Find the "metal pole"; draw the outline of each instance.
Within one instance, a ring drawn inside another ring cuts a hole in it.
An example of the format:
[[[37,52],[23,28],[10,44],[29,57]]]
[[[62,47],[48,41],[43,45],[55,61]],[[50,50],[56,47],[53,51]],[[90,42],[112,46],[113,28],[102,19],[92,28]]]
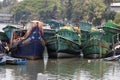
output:
[[[100,48],[100,59],[102,57],[101,48],[101,36],[100,38],[100,46],[99,44]]]

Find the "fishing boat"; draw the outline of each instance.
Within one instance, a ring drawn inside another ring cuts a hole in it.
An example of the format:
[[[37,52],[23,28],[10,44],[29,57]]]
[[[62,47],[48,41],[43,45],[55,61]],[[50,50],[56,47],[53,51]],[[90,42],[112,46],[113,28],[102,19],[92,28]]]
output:
[[[106,55],[105,57],[107,58],[108,57],[112,57],[118,55],[120,55],[120,53],[119,48],[116,47],[119,47],[120,35],[120,30],[118,25],[111,21],[107,21],[109,22],[106,22],[99,28],[102,29],[106,32],[105,33],[102,38],[103,39],[107,42],[109,43],[109,51]]]
[[[48,19],[45,23],[49,24],[53,30],[54,29],[57,30],[58,29],[62,26],[64,26],[63,22],[53,19]]]
[[[6,64],[15,65],[24,65],[28,62],[27,61],[26,59],[18,58],[14,58],[9,56],[5,56],[6,60]]]
[[[82,50],[84,55],[84,58],[89,58],[94,59],[101,58],[105,56],[109,49],[109,44],[105,41],[102,39],[103,34],[104,36],[104,31],[102,30],[100,30],[95,27],[94,26],[91,30],[90,37],[89,41],[88,39],[86,43],[85,42]]]
[[[111,61],[119,61],[120,59],[120,55],[114,55],[112,56],[103,58],[100,60]]]
[[[83,22],[82,20],[79,24],[81,25],[79,27],[81,28],[79,28],[82,34],[81,37],[81,44],[83,47],[84,42],[85,44],[87,40],[91,38],[90,37],[91,27],[94,25],[88,22]]]
[[[117,36],[113,36],[115,35],[119,33],[120,33],[120,28],[119,30],[118,25],[112,22],[109,21],[105,23],[100,27],[99,28],[104,30],[105,32],[104,36],[103,34],[103,39],[111,44],[113,43],[113,39],[115,43],[116,41],[117,43]]]
[[[44,39],[46,40],[50,38],[48,37],[51,37],[55,35],[56,34],[56,30],[51,28],[49,24],[44,24],[43,27],[44,35]]]
[[[15,30],[12,34],[11,40],[10,42],[11,50],[10,48],[11,54],[11,56],[16,57],[31,59],[33,60],[38,59],[43,57],[43,55],[45,44],[43,38],[43,34],[42,25],[40,21],[32,21],[28,23],[26,27],[26,31],[21,29],[22,30]]]
[[[46,40],[46,44],[48,52],[50,58],[62,58],[73,57],[77,56],[77,58],[80,54],[80,50],[81,40],[79,39],[81,39],[79,35],[78,37],[78,33],[74,31],[67,29],[60,29],[56,32],[55,36],[53,36]]]
[[[19,28],[12,25],[8,25],[4,27],[3,30],[9,39],[11,38],[13,30],[18,29],[19,29]]]
[[[117,34],[113,36],[113,41],[111,45],[111,49],[108,54],[106,54],[106,57],[113,57],[113,56],[117,56],[120,55],[120,33]],[[117,42],[115,40],[117,40]],[[116,39],[116,38],[118,38]],[[115,38],[114,38],[115,37]],[[115,40],[114,40],[115,39]]]

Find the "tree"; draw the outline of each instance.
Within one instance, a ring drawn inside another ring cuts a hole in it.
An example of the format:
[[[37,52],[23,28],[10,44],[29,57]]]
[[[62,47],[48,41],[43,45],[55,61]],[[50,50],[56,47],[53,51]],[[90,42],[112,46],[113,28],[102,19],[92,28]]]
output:
[[[83,20],[83,19],[87,21],[88,17],[88,1],[86,0],[87,1],[83,0],[73,0],[72,3],[73,1],[72,6],[73,4],[73,8],[72,11],[73,9],[72,18],[73,16],[72,20],[76,22],[78,20]]]
[[[3,0],[3,7],[4,7],[15,4],[19,1],[17,0]]]
[[[72,16],[73,9],[72,11],[73,8],[72,1],[73,0],[68,0],[68,2],[66,8],[67,8],[66,13],[67,14],[66,18],[69,20],[71,20]]]
[[[110,20],[114,20],[116,13],[117,12],[111,11],[107,11],[104,13],[103,14],[102,18],[105,19],[106,19],[106,21]]]
[[[1,9],[3,5],[1,1],[0,4],[0,9]]]
[[[16,14],[23,15],[22,13],[25,11],[30,13],[31,16],[32,14],[32,18],[37,18],[38,19],[42,18],[43,19],[52,18],[54,14],[55,16],[56,14],[61,12],[62,8],[60,2],[60,0],[25,0],[21,2],[19,4],[13,8],[14,9],[14,13]],[[20,15],[19,17],[21,17]]]
[[[115,0],[103,0],[105,4],[109,7],[111,3],[115,2]]]
[[[42,20],[51,19],[60,19],[67,18],[67,19],[75,22],[81,20],[88,21],[92,22],[97,19],[101,20],[103,12],[105,11],[106,7],[106,6],[102,0],[25,0],[21,2],[18,5],[14,6],[12,12],[13,10],[13,14],[15,14],[20,15],[17,17],[21,17],[25,13],[30,13],[26,15],[29,17],[29,15],[33,17],[31,18],[37,17],[37,19],[44,19]]]
[[[120,13],[117,13],[115,16],[114,23],[115,21],[115,23],[120,25],[120,16],[119,18],[120,14]]]
[[[106,6],[103,2],[102,0],[89,0],[89,9],[88,7],[89,13],[89,19],[92,19],[89,21],[93,21],[93,20],[102,18],[102,15],[104,11],[105,13]],[[91,15],[92,17],[93,18],[90,17]]]

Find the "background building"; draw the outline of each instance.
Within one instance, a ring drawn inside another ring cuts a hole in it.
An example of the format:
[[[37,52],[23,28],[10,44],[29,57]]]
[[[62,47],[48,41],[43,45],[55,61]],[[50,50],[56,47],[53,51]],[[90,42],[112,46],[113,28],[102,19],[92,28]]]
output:
[[[120,12],[120,3],[112,3],[109,8],[110,11]]]

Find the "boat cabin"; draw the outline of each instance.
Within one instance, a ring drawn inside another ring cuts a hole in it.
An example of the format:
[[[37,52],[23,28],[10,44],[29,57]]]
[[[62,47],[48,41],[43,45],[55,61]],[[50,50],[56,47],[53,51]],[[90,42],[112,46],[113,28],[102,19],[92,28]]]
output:
[[[10,44],[21,41],[23,38],[24,40],[25,33],[26,35],[27,30],[17,30],[13,31],[11,39]]]

